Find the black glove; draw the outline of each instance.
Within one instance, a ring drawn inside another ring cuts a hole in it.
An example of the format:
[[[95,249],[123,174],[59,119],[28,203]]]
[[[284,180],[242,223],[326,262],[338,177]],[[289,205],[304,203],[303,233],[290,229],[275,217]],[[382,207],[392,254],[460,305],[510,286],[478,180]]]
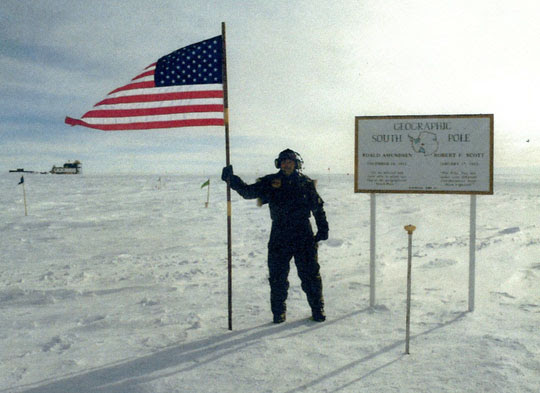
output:
[[[229,166],[225,166],[222,171],[221,179],[226,182],[227,181],[233,176],[233,169],[232,165],[227,165]]]
[[[328,239],[328,232],[326,232],[318,231],[314,238],[315,242],[326,240]]]

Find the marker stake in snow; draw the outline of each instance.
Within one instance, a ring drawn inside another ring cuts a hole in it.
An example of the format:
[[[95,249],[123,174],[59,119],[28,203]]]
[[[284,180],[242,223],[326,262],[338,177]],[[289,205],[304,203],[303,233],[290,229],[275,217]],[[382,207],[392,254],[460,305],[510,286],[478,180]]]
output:
[[[207,187],[207,199],[205,203],[205,208],[208,208],[209,203],[210,187],[210,179],[209,179],[201,185],[201,189],[205,187]]]
[[[407,300],[406,323],[406,348],[405,350],[406,354],[409,354],[410,329],[410,319],[411,297],[411,281],[412,259],[412,235],[416,227],[412,225],[408,225],[403,228],[408,232],[408,258],[407,281]]]
[[[27,210],[26,192],[25,189],[24,176],[21,176],[20,182],[17,184],[20,185],[22,184],[23,192],[24,206],[25,212],[25,216],[27,216],[28,215]]]

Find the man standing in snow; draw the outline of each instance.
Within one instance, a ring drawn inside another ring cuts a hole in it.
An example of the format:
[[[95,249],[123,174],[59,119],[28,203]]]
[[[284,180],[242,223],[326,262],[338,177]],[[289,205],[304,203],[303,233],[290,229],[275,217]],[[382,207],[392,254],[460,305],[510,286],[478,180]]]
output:
[[[312,311],[312,320],[322,322],[326,319],[324,311],[324,303],[321,278],[317,255],[318,241],[328,239],[328,224],[323,206],[323,201],[317,193],[314,181],[300,172],[303,161],[299,154],[287,148],[279,154],[275,161],[275,165],[279,172],[257,179],[256,183],[248,185],[235,175],[231,165],[223,168],[222,179],[230,182],[231,188],[245,199],[253,199],[258,198],[261,204],[269,204],[272,226],[268,248],[268,257],[269,279],[271,291],[270,297],[274,323],[284,322],[286,318],[286,302],[289,285],[288,278],[291,257],[294,258],[303,291],[305,292]],[[314,237],[309,219],[312,212],[318,229]]]

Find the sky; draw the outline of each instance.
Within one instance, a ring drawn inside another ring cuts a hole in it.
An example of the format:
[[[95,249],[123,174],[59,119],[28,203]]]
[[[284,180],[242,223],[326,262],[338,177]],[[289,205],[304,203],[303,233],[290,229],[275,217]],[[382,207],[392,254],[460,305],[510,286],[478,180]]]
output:
[[[166,130],[106,132],[63,124],[66,116],[79,118],[114,88],[124,85],[147,65],[178,48],[221,34],[221,22],[226,22],[231,161],[237,173],[260,174],[274,172],[273,160],[282,149],[291,148],[303,155],[305,173],[354,173],[354,116],[462,114],[495,114],[494,167],[540,167],[540,123],[536,116],[540,92],[539,2],[535,0],[444,0],[297,1],[223,0],[219,1],[65,0],[2,0],[0,8],[0,172],[16,168],[44,171],[70,160],[81,160],[85,173],[219,174],[225,163],[224,127],[197,127]]]

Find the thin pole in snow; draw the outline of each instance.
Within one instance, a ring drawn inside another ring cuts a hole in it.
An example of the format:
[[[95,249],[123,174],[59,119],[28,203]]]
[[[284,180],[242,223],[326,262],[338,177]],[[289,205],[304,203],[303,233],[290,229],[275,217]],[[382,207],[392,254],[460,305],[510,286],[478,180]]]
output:
[[[205,203],[205,208],[208,208],[209,204],[210,188],[210,179],[208,180],[207,193],[207,199]]]
[[[25,215],[26,216],[28,215],[27,210],[27,201],[26,197],[25,186],[24,181],[22,185],[23,187],[23,197],[24,201]]]
[[[24,176],[21,176],[20,182],[17,184],[21,185],[22,183],[23,193],[24,206],[25,212],[25,216],[27,216],[27,207],[26,194],[25,189]]]
[[[410,320],[411,298],[411,286],[412,264],[412,235],[416,227],[412,225],[408,225],[404,227],[408,234],[408,256],[407,279],[407,300],[406,323],[406,346],[405,353],[409,354],[410,328]]]

